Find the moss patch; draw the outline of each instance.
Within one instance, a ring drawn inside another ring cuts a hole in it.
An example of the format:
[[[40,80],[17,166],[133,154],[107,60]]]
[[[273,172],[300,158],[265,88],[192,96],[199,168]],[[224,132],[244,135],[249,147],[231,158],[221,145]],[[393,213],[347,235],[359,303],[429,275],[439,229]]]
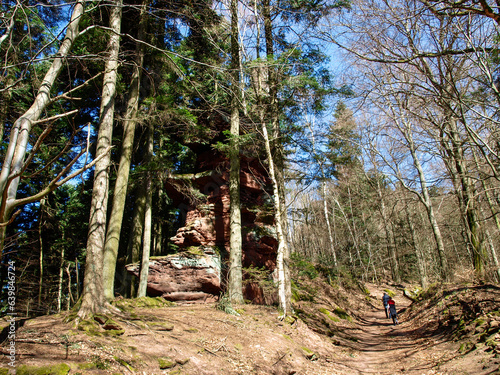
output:
[[[85,332],[88,336],[110,337],[123,335],[125,331],[122,329],[111,329],[114,328],[121,328],[117,324],[113,324],[107,325],[107,329],[103,330],[99,324],[97,324],[97,320],[92,320],[81,320],[78,325],[78,330]]]
[[[192,255],[201,256],[205,255],[203,249],[199,246],[191,246],[186,249],[186,252]]]
[[[28,366],[24,365],[20,366],[16,369],[16,374],[19,375],[63,375],[68,374],[70,370],[70,366],[64,363],[51,366],[43,366],[39,367],[35,366]]]
[[[108,337],[116,336],[120,336],[124,334],[125,332],[123,329],[121,330],[105,330],[105,331],[100,333],[100,335]]]
[[[114,302],[114,305],[121,309],[125,311],[129,311],[135,308],[161,308],[175,306],[175,303],[168,301],[161,297],[140,297],[133,299],[122,299]]]
[[[324,314],[331,320],[335,322],[339,322],[341,320],[335,316],[333,316],[331,312],[325,308],[320,308],[319,311]]]
[[[458,351],[462,354],[463,354],[473,349],[474,348],[474,344],[470,342],[465,342],[467,343],[462,343]]]
[[[167,369],[175,367],[177,363],[174,359],[173,361],[170,357],[159,357],[158,360],[159,368],[162,369]]]
[[[158,331],[172,331],[174,327],[174,325],[168,322],[152,322],[147,324],[151,329]]]
[[[352,322],[352,317],[344,310],[340,308],[336,308],[334,311],[335,314],[342,319],[349,320],[347,321]]]
[[[82,363],[78,364],[78,369],[81,370],[91,370],[96,368],[96,365],[93,363]]]
[[[108,319],[107,319],[103,325],[103,329],[108,330],[123,330],[123,328],[116,322],[112,319],[110,318]]]
[[[175,360],[177,364],[182,365],[184,365],[189,362],[190,359],[188,358],[176,358]]]
[[[87,319],[83,320],[80,320],[78,324],[78,330],[82,331],[91,336],[99,336],[100,334],[100,328],[96,321]]]
[[[304,352],[308,354],[312,354],[313,352],[313,351],[306,347],[301,347],[301,348]]]

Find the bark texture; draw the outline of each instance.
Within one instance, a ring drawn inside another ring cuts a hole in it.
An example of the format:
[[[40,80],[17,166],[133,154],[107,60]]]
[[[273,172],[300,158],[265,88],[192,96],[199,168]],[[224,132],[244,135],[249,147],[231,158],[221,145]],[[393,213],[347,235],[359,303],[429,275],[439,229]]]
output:
[[[129,180],[129,175],[133,149],[135,132],[137,121],[137,115],[139,103],[140,85],[142,74],[145,49],[143,43],[138,43],[136,49],[136,58],[134,70],[131,80],[129,98],[127,103],[127,107],[123,123],[124,127],[121,154],[114,190],[112,207],[107,230],[104,252],[104,292],[107,300],[112,300],[114,297],[114,283],[120,236]],[[144,1],[141,8],[139,27],[138,39],[143,41],[146,24],[146,4]]]
[[[122,4],[122,0],[115,0],[110,7],[110,27],[112,31],[109,36],[107,61],[106,59],[100,114],[100,121],[96,154],[101,155],[104,151],[107,155],[100,159],[95,168],[87,244],[87,253],[81,306],[78,314],[80,318],[85,318],[91,314],[102,313],[106,308],[106,300],[104,295],[103,272],[104,249],[105,241],[108,198],[110,155],[107,151],[112,142],[115,96],[117,79],[118,59],[120,44],[120,37]]]

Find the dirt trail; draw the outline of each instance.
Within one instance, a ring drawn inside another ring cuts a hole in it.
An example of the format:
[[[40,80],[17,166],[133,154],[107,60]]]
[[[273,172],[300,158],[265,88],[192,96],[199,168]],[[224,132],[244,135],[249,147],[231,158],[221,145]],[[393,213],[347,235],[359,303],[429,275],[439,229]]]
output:
[[[16,333],[16,365],[41,366],[69,364],[72,374],[80,373],[102,375],[116,373],[127,373],[155,375],[177,372],[182,374],[227,375],[257,374],[262,375],[378,375],[500,375],[500,350],[494,351],[478,339],[487,332],[493,340],[500,341],[500,313],[498,306],[500,288],[465,290],[470,299],[450,293],[450,298],[439,297],[435,302],[425,305],[425,315],[420,309],[416,315],[414,307],[398,292],[395,298],[401,324],[395,326],[385,316],[381,301],[383,286],[368,285],[371,297],[351,294],[348,299],[334,295],[332,291],[321,296],[322,303],[306,302],[302,305],[303,317],[291,323],[278,320],[275,306],[241,305],[241,316],[227,314],[210,305],[196,305],[160,307],[134,307],[134,318],[117,320],[125,332],[115,337],[99,333],[103,330],[87,334],[64,322],[64,315],[45,316],[28,320]],[[461,306],[459,302],[470,300],[482,301],[481,307],[492,312],[489,316],[473,317],[468,337],[456,341],[447,325],[450,314],[442,313]],[[341,300],[350,301],[348,318],[337,319],[336,308]],[[9,352],[8,343],[0,347],[0,353],[5,360]],[[160,361],[166,358],[174,368],[160,369]],[[471,344],[469,352],[458,351],[459,346]],[[0,359],[0,371],[8,365]]]
[[[470,374],[483,375],[500,374],[499,361],[492,358],[482,350],[476,350],[464,355],[456,351],[459,345],[451,340],[449,336],[443,331],[430,329],[430,325],[436,325],[436,318],[430,310],[427,325],[421,326],[416,322],[408,320],[408,314],[403,313],[410,305],[410,301],[401,295],[395,297],[400,325],[393,326],[392,320],[386,318],[381,301],[383,291],[376,289],[371,289],[371,295],[375,296],[380,305],[364,311],[362,319],[358,317],[356,328],[349,332],[356,338],[351,346],[351,357],[346,365],[352,370],[352,374],[362,375],[366,374],[379,375],[444,375],[448,374],[459,375],[466,375]]]
[[[367,311],[364,318],[358,322],[358,328],[351,333],[358,339],[352,346],[357,351],[351,364],[353,370],[357,371],[358,374],[386,374],[404,371],[404,368],[398,367],[398,358],[407,356],[416,350],[414,341],[405,327],[405,323],[394,326],[391,319],[387,319],[382,308]],[[404,300],[398,303],[398,310],[406,308],[408,304]]]

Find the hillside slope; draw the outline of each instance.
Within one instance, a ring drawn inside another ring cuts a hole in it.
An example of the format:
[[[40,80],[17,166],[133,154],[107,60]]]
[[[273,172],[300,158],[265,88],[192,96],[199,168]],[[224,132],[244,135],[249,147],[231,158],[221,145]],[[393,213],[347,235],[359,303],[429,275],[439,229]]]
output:
[[[107,321],[104,317],[97,322],[80,322],[80,329],[74,329],[74,323],[64,323],[64,315],[55,315],[26,320],[16,334],[17,374],[313,374],[499,374],[500,336],[500,288],[492,286],[432,289],[411,306],[399,287],[366,285],[349,289],[333,287],[317,276],[313,281],[306,278],[297,281],[295,290],[297,317],[281,322],[274,307],[247,305],[238,306],[239,316],[227,314],[211,305],[184,305],[172,306],[158,299],[123,300],[119,303],[125,314]],[[384,288],[394,292],[400,313],[400,325],[392,326],[386,318],[379,301]],[[1,368],[7,369],[9,344],[3,341]]]

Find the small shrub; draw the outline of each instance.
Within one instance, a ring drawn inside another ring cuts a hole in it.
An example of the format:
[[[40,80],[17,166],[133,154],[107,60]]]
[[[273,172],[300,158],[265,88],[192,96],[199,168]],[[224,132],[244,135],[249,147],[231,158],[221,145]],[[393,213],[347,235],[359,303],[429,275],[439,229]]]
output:
[[[295,252],[291,257],[292,263],[292,267],[297,271],[299,276],[305,276],[312,280],[318,277],[319,273],[315,267],[314,264],[304,258]]]
[[[264,267],[259,267],[251,266],[247,268],[243,268],[243,272],[244,278],[243,283],[245,286],[253,284],[258,286],[262,291],[266,303],[269,303],[269,299],[273,300],[272,299],[276,293],[277,289],[277,285],[275,285],[272,279],[270,270]]]
[[[228,314],[239,316],[241,315],[232,307],[232,304],[227,294],[223,294],[219,299],[216,305],[216,308]]]

